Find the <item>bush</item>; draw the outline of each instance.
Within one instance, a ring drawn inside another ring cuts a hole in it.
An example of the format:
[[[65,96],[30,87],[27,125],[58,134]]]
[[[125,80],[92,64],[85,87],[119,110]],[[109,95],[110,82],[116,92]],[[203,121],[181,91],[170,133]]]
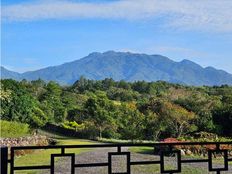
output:
[[[83,122],[82,124],[79,124],[75,121],[71,122],[73,121],[68,122],[70,121],[65,121],[65,122],[61,124],[63,128],[73,130],[77,132],[78,131],[79,131],[83,130],[85,126],[84,126]]]
[[[2,120],[0,120],[0,137],[3,138],[20,137],[25,136],[29,134],[30,131],[29,126],[28,124],[19,123],[17,122],[13,122]]]

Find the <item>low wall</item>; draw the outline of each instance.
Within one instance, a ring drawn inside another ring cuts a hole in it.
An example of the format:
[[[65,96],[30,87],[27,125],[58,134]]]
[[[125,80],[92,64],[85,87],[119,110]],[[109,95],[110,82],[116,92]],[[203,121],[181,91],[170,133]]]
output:
[[[23,146],[38,145],[36,146],[48,145],[48,138],[46,136],[36,135],[34,136],[25,137],[15,138],[0,138],[0,146],[5,146],[9,147],[16,146]]]

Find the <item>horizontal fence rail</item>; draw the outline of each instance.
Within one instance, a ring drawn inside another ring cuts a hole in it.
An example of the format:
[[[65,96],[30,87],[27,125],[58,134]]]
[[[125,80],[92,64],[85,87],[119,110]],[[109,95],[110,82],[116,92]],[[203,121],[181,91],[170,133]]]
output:
[[[126,170],[123,174],[131,174],[131,166],[140,165],[145,165],[158,164],[160,167],[160,173],[181,173],[182,169],[182,164],[199,163],[208,163],[208,172],[215,172],[218,174],[223,171],[229,171],[229,162],[232,162],[232,158],[231,154],[232,148],[232,142],[171,142],[169,143],[131,143],[109,144],[100,144],[78,145],[68,145],[46,146],[24,146],[10,147],[10,159],[8,159],[9,153],[7,147],[1,147],[1,174],[14,174],[15,171],[26,170],[50,170],[50,174],[54,174],[54,165],[56,157],[71,157],[71,174],[75,174],[75,168],[94,167],[108,167],[108,174],[117,174],[112,172],[112,157],[118,155],[126,157]],[[50,149],[60,149],[60,153],[56,154],[51,154],[50,159],[50,165],[26,166],[15,166],[15,152],[23,150],[47,150]],[[99,148],[116,148],[116,152],[108,152],[108,162],[89,163],[85,163],[81,164],[75,162],[75,153],[66,153],[66,149],[81,149],[84,148],[90,149]],[[131,152],[127,151],[122,151],[124,147],[150,147],[154,148],[154,155],[157,154],[157,148],[159,152],[158,155],[160,156],[159,160],[147,161],[131,161]],[[181,150],[179,150],[185,146],[196,146],[200,147],[204,149],[207,155],[207,159],[182,159]],[[165,156],[168,154],[175,154],[177,161],[177,165],[175,170],[165,170]],[[223,167],[219,168],[215,168],[213,165],[213,158],[215,158],[215,154],[221,153],[223,157]],[[10,171],[7,171],[7,164],[11,165],[10,166]]]

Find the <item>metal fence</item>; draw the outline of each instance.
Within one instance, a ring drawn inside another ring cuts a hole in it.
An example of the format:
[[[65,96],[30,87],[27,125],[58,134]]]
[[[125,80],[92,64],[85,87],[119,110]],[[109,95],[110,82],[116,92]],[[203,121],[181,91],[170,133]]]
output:
[[[49,170],[51,174],[54,174],[54,165],[56,157],[70,157],[71,161],[71,174],[74,174],[76,168],[97,167],[101,167],[103,166],[108,168],[108,174],[119,174],[112,171],[113,160],[111,159],[115,156],[120,155],[125,157],[126,159],[125,163],[126,167],[126,171],[119,173],[122,174],[131,174],[131,166],[148,165],[152,165],[154,164],[159,165],[160,173],[181,173],[183,170],[185,164],[198,163],[202,163],[207,164],[208,172],[215,172],[218,174],[223,171],[229,171],[230,166],[229,165],[232,161],[232,156],[231,152],[232,148],[232,142],[176,142],[174,143],[154,143],[116,144],[102,144],[80,145],[68,145],[46,146],[32,146],[12,147],[8,149],[7,147],[1,147],[1,174],[14,174],[15,171],[26,170]],[[61,153],[51,154],[50,159],[50,165],[21,166],[15,166],[15,152],[25,150],[46,150],[48,149],[59,149]],[[68,153],[66,149],[80,149],[82,148],[94,149],[97,148],[115,148],[116,151],[112,152],[108,152],[108,162],[86,163],[77,163],[75,160],[75,153]],[[143,147],[145,146],[154,148],[154,155],[159,156],[158,160],[144,161],[133,161],[131,158],[131,152],[127,151],[123,151],[124,148],[133,147]],[[202,151],[206,154],[206,158],[196,159],[187,159],[182,156],[181,149],[188,146],[194,147],[198,146],[198,150]],[[170,154],[176,156],[176,165],[175,169],[166,169],[165,165],[165,157]],[[222,159],[222,165],[218,168],[214,166],[213,160],[217,154],[221,154],[223,158]]]

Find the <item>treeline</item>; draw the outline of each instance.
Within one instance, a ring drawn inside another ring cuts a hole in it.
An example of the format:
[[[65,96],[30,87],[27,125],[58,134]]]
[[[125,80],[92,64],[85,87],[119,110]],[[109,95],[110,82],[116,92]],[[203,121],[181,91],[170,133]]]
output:
[[[109,138],[128,139],[132,140],[137,139],[156,140],[168,137],[179,137],[196,133],[202,131],[215,133],[222,136],[232,136],[232,87],[227,85],[210,87],[205,86],[199,87],[186,86],[178,84],[172,84],[162,81],[154,82],[136,81],[138,82],[115,81],[109,78],[102,80],[89,80],[82,77],[71,86],[62,86],[52,81],[46,83],[42,80],[29,81],[23,80],[19,82],[9,79],[1,80],[1,93],[0,97],[1,103],[1,120],[15,121],[29,124],[33,128],[39,128],[44,127],[47,123],[52,124],[59,125],[66,129],[70,129],[81,133],[86,134],[90,137],[102,137]]]

